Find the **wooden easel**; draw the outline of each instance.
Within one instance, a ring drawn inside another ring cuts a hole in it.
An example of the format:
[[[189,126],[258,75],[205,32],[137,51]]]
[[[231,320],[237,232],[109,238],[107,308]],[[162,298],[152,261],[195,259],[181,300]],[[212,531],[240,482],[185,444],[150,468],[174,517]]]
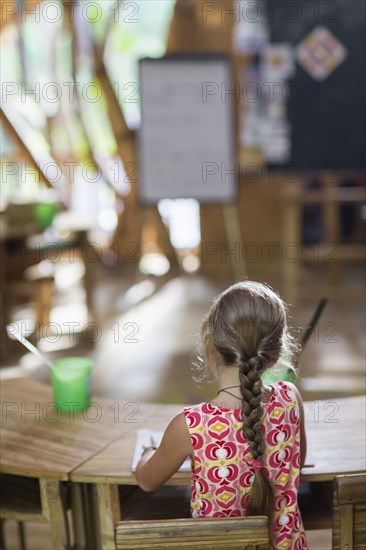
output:
[[[205,22],[202,16],[204,12],[205,5],[203,0],[192,1],[184,0],[177,0],[168,36],[167,47],[167,54],[196,52],[221,51],[232,56],[232,42],[234,17],[226,17],[224,24],[221,24],[220,10],[232,10],[234,6],[233,0],[226,0],[219,4],[216,16],[209,16]],[[235,250],[235,243],[242,245],[242,238],[239,220],[238,203],[230,205],[200,205],[201,221],[201,244],[212,242],[219,246],[227,246],[227,250]],[[240,253],[240,262],[236,261],[235,254],[229,254],[229,268],[220,269],[223,265],[220,254],[219,258],[201,264],[201,270],[210,275],[228,278],[231,276],[235,281],[239,281],[248,276],[247,267],[244,257]],[[239,69],[234,64],[236,73]],[[234,79],[238,80],[237,73]],[[226,242],[222,237],[226,237]]]
[[[139,204],[138,195],[138,178],[136,174],[131,185],[130,192],[124,196],[124,212],[122,218],[120,218],[115,236],[115,244],[124,246],[129,243],[135,243],[137,247],[137,254],[134,258],[137,264],[141,257],[141,251],[142,235],[144,224],[150,223],[155,227],[158,246],[168,259],[172,268],[178,268],[179,264],[175,250],[171,244],[168,230],[162,220],[157,207],[147,207]],[[132,166],[138,166],[135,137],[134,133],[129,129],[110,82],[103,60],[103,52],[94,45],[94,56],[97,76],[100,80],[107,103],[113,132],[118,146],[118,153],[125,167]]]

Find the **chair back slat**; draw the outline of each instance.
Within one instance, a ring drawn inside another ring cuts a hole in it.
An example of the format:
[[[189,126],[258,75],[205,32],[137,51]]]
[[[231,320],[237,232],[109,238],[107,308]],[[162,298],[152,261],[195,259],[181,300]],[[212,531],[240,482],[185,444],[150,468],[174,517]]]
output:
[[[354,474],[339,476],[334,480],[333,511],[333,533],[332,550],[366,550],[366,474]]]
[[[142,521],[122,521],[117,524],[116,533],[116,546],[117,550],[138,549],[162,549],[166,548],[191,549],[195,548],[212,549],[223,548],[233,550],[261,550],[268,549],[269,543],[268,518],[264,516],[236,518],[210,518]]]
[[[343,475],[337,477],[335,482],[338,500],[340,504],[355,503],[360,503],[365,502],[366,498],[366,472],[365,474]]]

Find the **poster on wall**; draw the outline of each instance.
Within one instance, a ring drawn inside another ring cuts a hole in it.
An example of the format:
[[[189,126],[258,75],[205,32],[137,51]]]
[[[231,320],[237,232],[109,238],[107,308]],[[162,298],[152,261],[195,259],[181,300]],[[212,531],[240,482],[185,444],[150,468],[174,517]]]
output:
[[[324,2],[314,1],[291,3],[286,0],[275,0],[276,8],[270,9],[271,3],[265,2],[270,33],[270,40],[272,44],[285,42],[291,44],[295,52],[296,72],[289,80],[289,91],[287,103],[287,115],[291,128],[291,155],[287,166],[294,166],[309,170],[330,169],[345,169],[356,170],[365,168],[366,135],[364,121],[366,117],[365,89],[366,45],[364,34],[366,22],[366,2],[357,0],[339,0],[332,2]],[[299,15],[289,24],[286,14],[290,3]]]
[[[288,87],[288,79],[292,78],[295,74],[295,60],[293,48],[289,43],[277,43],[275,44],[269,44],[263,51],[261,57],[261,80],[265,98],[263,118],[261,124],[261,140],[264,160],[269,163],[278,164],[286,163],[290,160],[291,154],[291,127],[288,120],[287,111]]]
[[[329,77],[334,70],[347,58],[347,50],[339,40],[326,28],[322,26],[318,26],[309,34],[305,38],[298,46],[296,50],[297,60],[304,70],[315,80],[322,81]]]
[[[295,74],[294,49],[288,44],[268,44],[263,50],[259,58],[259,63],[254,63],[245,67],[241,76],[245,92],[245,98],[240,107],[240,145],[245,149],[255,149],[261,151],[265,162],[276,164],[286,163],[290,160],[291,152],[291,126],[288,119],[287,110],[287,89],[288,79]]]

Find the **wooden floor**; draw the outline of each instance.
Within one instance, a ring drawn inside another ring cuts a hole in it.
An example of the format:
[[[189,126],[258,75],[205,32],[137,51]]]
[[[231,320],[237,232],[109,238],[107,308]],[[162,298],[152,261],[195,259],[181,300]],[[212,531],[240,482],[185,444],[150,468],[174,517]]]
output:
[[[64,349],[57,349],[65,339],[51,345],[43,342],[51,357],[67,355],[87,354],[94,358],[93,394],[132,401],[146,401],[184,403],[195,403],[211,397],[215,391],[214,383],[203,385],[192,380],[192,364],[197,346],[200,323],[213,297],[227,285],[199,276],[179,276],[171,280],[157,282],[152,279],[133,280],[121,277],[103,275],[96,291],[97,321],[100,327],[100,337],[93,348],[83,337],[76,348],[63,345]],[[334,292],[314,335],[306,347],[301,362],[301,386],[304,399],[308,400],[355,394],[365,393],[364,337],[365,323],[364,297],[361,271],[357,269],[344,280],[338,292]],[[19,359],[10,357],[7,361],[9,368],[2,371],[3,375],[11,376],[24,373],[48,383],[48,371],[32,356],[25,354]],[[315,284],[313,291],[302,297],[298,306],[290,310],[292,322],[303,327],[307,324],[321,295]],[[47,526],[27,525],[28,550],[51,550]],[[331,535],[329,531],[309,532],[309,549],[314,550],[329,550],[331,546]],[[9,521],[6,526],[10,550],[18,550],[14,523]]]
[[[93,337],[86,331],[73,338],[66,335],[52,343],[52,337],[40,344],[53,358],[66,355],[87,354],[94,359],[93,388],[94,394],[123,399],[181,403],[193,403],[209,397],[215,391],[214,384],[199,384],[191,378],[198,373],[193,368],[199,337],[200,325],[213,297],[227,286],[199,276],[180,276],[162,283],[147,279],[136,281],[116,277],[104,278],[96,292],[97,316],[95,320],[98,325],[95,346],[89,344]],[[334,292],[301,358],[301,389],[305,400],[365,393],[365,320],[364,293],[359,270],[351,278],[343,282],[338,291]],[[308,323],[320,297],[324,296],[314,285],[296,307],[290,307],[290,322],[297,332],[301,331]],[[38,359],[22,350],[20,358],[8,358],[7,365],[21,365],[20,373],[26,372],[39,380],[48,381],[47,368],[39,364]],[[87,326],[87,319],[80,315],[80,309],[73,299],[72,305],[56,306],[52,320],[62,326],[64,321],[78,321],[82,328]],[[12,376],[16,371],[10,367],[9,372]],[[355,290],[348,294],[350,288]]]

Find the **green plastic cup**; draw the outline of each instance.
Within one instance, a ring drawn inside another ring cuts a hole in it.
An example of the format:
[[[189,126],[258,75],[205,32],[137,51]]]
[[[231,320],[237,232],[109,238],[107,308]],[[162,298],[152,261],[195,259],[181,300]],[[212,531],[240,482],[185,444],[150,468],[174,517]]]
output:
[[[63,412],[79,412],[84,410],[90,405],[90,380],[93,363],[91,359],[83,357],[69,357],[54,360],[52,369],[50,367],[50,375],[54,393],[54,397],[56,408]]]
[[[45,229],[51,225],[57,213],[58,213],[59,207],[57,203],[47,202],[40,202],[35,205],[34,210],[34,214],[36,222],[40,228]]]
[[[265,370],[261,377],[262,379],[262,383],[270,385],[280,381],[285,381],[290,382],[296,385],[297,379],[297,374],[295,370],[291,365],[278,363],[272,367]]]

